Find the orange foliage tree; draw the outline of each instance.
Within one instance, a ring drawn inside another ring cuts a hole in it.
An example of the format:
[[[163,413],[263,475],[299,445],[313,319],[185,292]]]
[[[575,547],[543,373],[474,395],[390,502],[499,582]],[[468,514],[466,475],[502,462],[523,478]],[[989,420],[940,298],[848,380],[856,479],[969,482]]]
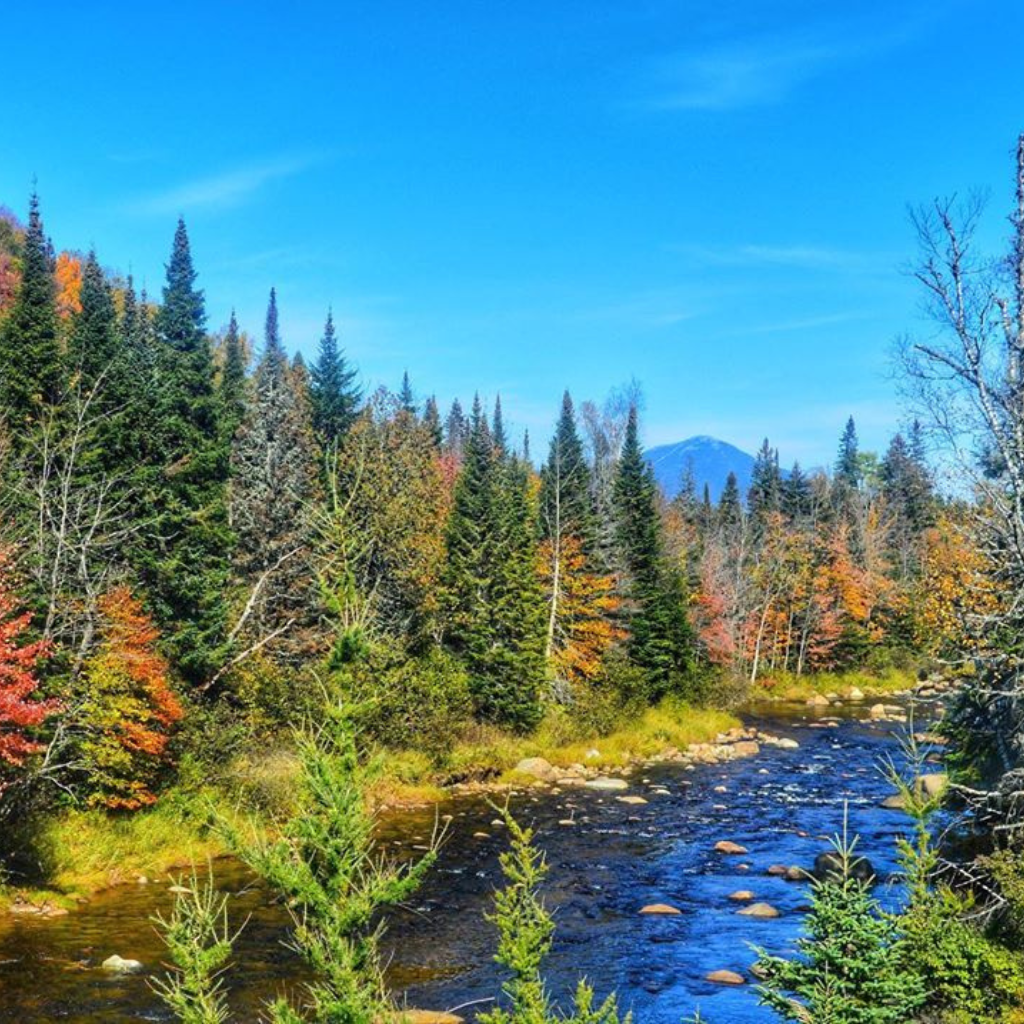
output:
[[[546,592],[550,592],[555,585],[553,566],[559,566],[558,582],[559,594],[550,654],[550,668],[557,679],[573,683],[591,682],[599,675],[604,655],[612,644],[624,638],[626,633],[613,622],[622,600],[616,595],[614,578],[591,572],[580,539],[571,535],[560,538],[560,558],[557,562],[552,553],[552,540],[543,541],[540,551],[540,576]]]
[[[66,320],[81,311],[82,263],[77,255],[65,251],[56,256],[55,277],[57,286],[56,303],[58,313],[62,320]]]
[[[181,705],[169,685],[167,661],[156,651],[157,631],[142,606],[126,586],[119,586],[100,598],[99,609],[105,624],[102,640],[84,668],[87,694],[80,715],[86,731],[81,750],[90,775],[90,803],[118,810],[134,810],[156,802],[155,785],[167,758],[167,747],[173,727],[183,716]]]
[[[58,701],[39,699],[34,696],[39,687],[36,669],[40,661],[49,654],[49,645],[44,641],[25,642],[23,638],[31,618],[30,612],[18,613],[18,602],[13,590],[11,578],[11,551],[0,550],[0,768],[21,767],[30,755],[43,749],[31,733],[60,708]],[[0,793],[5,786],[0,780]]]

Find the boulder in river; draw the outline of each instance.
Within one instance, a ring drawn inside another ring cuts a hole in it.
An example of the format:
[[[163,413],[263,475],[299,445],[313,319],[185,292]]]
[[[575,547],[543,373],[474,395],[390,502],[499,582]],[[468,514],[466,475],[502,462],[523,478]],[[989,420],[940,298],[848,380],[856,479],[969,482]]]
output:
[[[843,871],[843,861],[839,854],[833,851],[826,851],[816,857],[813,873],[816,878],[821,881],[841,879]],[[849,864],[849,876],[861,882],[868,883],[874,880],[875,876],[874,868],[869,860],[864,857],[854,857]]]
[[[558,780],[559,772],[543,757],[531,757],[522,760],[516,764],[514,771],[519,774],[523,774],[544,782],[552,782]]]
[[[656,903],[645,906],[640,910],[640,914],[645,915],[654,915],[677,916],[683,914],[680,909],[671,905],[663,903]]]
[[[743,855],[749,853],[746,848],[732,841],[723,840],[716,843],[714,847],[716,852],[729,855]]]
[[[767,903],[762,902],[758,902],[737,911],[737,914],[762,919],[773,919],[781,916],[780,912],[774,907]]]
[[[633,795],[615,797],[618,802],[631,805],[644,805],[648,803],[646,799],[640,796]]]
[[[806,704],[812,707],[825,707],[830,706],[830,702],[829,698],[821,694],[815,694],[807,699]]]
[[[922,791],[928,798],[940,797],[948,785],[948,776],[944,773],[923,774],[918,781]]]
[[[627,781],[623,779],[602,776],[588,781],[584,784],[588,788],[605,791],[619,791],[628,789],[629,785]]]
[[[728,898],[733,901],[740,902],[746,902],[754,900],[754,893],[748,890],[740,890],[730,894]]]
[[[143,965],[140,961],[132,959],[124,959],[115,953],[102,962],[101,967],[104,970],[113,973],[121,974],[132,973],[141,970]]]
[[[716,970],[706,975],[706,981],[717,984],[737,986],[745,984],[745,980],[742,975],[730,970]]]

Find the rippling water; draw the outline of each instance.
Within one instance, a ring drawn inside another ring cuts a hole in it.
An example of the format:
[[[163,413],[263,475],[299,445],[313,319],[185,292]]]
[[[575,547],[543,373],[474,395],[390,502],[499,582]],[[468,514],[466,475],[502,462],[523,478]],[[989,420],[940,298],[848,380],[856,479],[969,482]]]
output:
[[[894,840],[908,819],[877,806],[888,789],[877,768],[880,757],[894,752],[893,726],[862,721],[850,710],[835,728],[817,728],[801,713],[755,722],[764,729],[799,740],[798,751],[765,747],[758,757],[718,766],[661,765],[633,773],[630,792],[647,797],[647,805],[623,805],[613,795],[578,789],[513,797],[513,813],[536,827],[551,867],[546,895],[558,927],[548,972],[552,994],[563,1001],[583,973],[602,995],[613,989],[641,1024],[677,1023],[698,1008],[709,1024],[759,1024],[776,1018],[758,1005],[754,987],[724,988],[705,982],[707,972],[725,967],[748,975],[752,943],[780,952],[793,944],[807,900],[807,887],[765,875],[771,863],[810,865],[842,823],[844,803],[849,805],[850,828],[882,878],[894,870]],[[148,918],[172,903],[164,883],[111,889],[69,916],[52,920],[18,919],[0,929],[0,1020],[23,1022],[168,1021],[144,974],[110,979],[95,966],[112,953],[141,960],[149,974],[159,974],[162,946]],[[502,975],[493,961],[496,933],[483,917],[500,877],[496,856],[506,847],[492,810],[481,799],[460,799],[441,808],[454,817],[437,868],[411,904],[388,915],[389,982],[414,1006],[441,1009],[477,1004],[460,1012],[468,1017],[499,989]],[[217,882],[231,892],[234,923],[247,919],[228,979],[237,1021],[254,1021],[268,998],[302,985],[302,966],[286,947],[287,918],[233,861],[215,864]],[[434,812],[406,815],[385,824],[381,839],[404,854],[429,839]],[[745,888],[783,912],[780,918],[761,921],[738,915],[729,893]],[[668,902],[684,912],[676,917],[639,916],[640,906]],[[722,856],[712,848],[722,838],[747,846],[747,856]],[[884,902],[895,896],[885,883],[878,890]]]

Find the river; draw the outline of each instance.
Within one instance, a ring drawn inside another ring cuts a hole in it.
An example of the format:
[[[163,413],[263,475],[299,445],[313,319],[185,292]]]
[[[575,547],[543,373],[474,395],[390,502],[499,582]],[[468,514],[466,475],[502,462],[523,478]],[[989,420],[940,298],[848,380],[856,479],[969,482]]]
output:
[[[545,896],[558,924],[548,975],[553,996],[563,1001],[581,973],[591,980],[600,996],[617,989],[622,1007],[633,1009],[638,1024],[676,1024],[699,1009],[708,1024],[764,1024],[777,1018],[758,1004],[754,986],[724,987],[705,982],[706,973],[723,968],[749,975],[752,943],[783,952],[797,936],[808,897],[806,886],[766,875],[770,864],[810,866],[842,824],[844,804],[849,806],[849,827],[882,879],[894,871],[894,839],[909,823],[902,814],[878,807],[889,790],[877,767],[882,757],[896,752],[895,725],[865,720],[866,708],[825,709],[841,718],[831,728],[807,708],[748,713],[748,722],[800,742],[796,751],[767,746],[755,757],[719,765],[658,765],[632,773],[630,793],[647,797],[647,805],[624,805],[612,794],[580,789],[517,795],[511,805],[520,820],[534,825],[551,867]],[[161,973],[162,946],[149,918],[171,906],[166,884],[153,883],[108,889],[68,916],[53,919],[19,918],[0,926],[0,1021],[89,1023],[170,1020],[149,986],[149,976]],[[388,981],[413,1006],[442,1009],[477,1004],[460,1012],[470,1018],[500,986],[501,972],[493,962],[495,931],[484,917],[500,878],[497,859],[506,842],[485,800],[469,797],[450,800],[440,811],[453,817],[438,865],[412,902],[388,915]],[[227,978],[236,1021],[255,1021],[269,997],[300,987],[304,976],[295,956],[285,946],[287,917],[234,861],[220,861],[213,867],[219,884],[232,893],[231,912],[235,925],[247,919]],[[406,854],[429,839],[434,813],[407,813],[385,822],[381,841]],[[729,894],[743,888],[782,912],[777,919],[760,920],[738,915]],[[111,978],[95,966],[112,953],[143,961],[145,971]],[[682,909],[680,916],[640,916],[639,908],[660,901]],[[745,856],[723,856],[712,849],[723,838],[747,847]],[[885,881],[876,890],[884,903],[896,899],[893,886]]]

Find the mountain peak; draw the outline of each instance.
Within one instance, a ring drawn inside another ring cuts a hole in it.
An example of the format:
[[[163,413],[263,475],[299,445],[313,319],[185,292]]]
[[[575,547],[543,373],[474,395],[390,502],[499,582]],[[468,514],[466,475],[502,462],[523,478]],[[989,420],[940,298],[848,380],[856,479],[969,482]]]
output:
[[[730,472],[735,473],[741,494],[745,494],[749,486],[755,460],[753,456],[727,442],[709,435],[697,435],[678,442],[653,447],[645,452],[645,456],[654,471],[657,481],[668,498],[674,498],[680,491],[687,468],[693,473],[699,496],[706,483],[713,501],[717,501]]]

